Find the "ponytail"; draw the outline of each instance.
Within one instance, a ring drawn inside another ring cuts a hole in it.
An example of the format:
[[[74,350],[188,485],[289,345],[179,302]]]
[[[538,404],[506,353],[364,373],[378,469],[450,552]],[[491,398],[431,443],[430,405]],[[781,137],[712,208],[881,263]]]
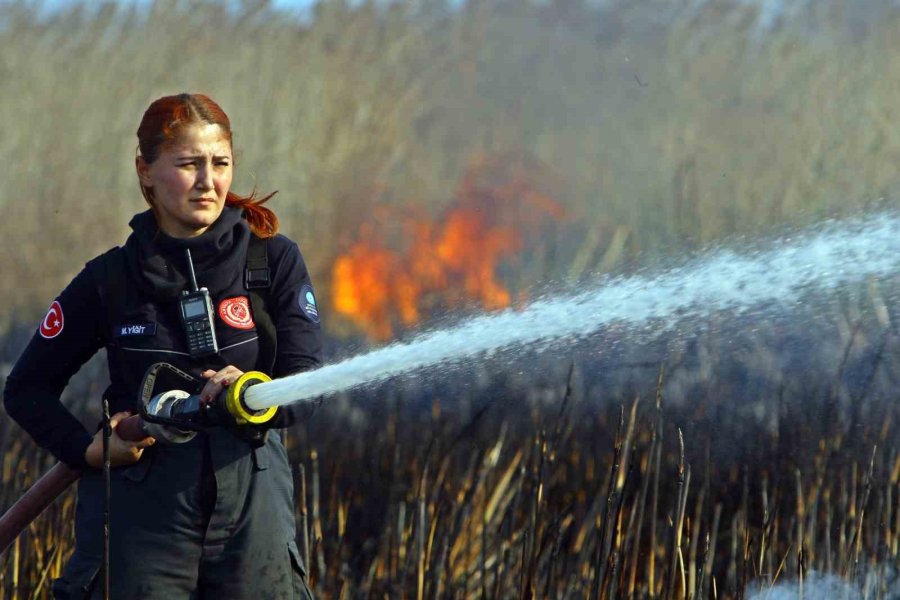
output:
[[[255,191],[248,196],[242,196],[229,192],[226,197],[226,205],[243,209],[244,217],[253,233],[260,238],[271,238],[278,232],[279,220],[273,211],[261,205],[263,205],[278,192],[271,193],[257,200]]]

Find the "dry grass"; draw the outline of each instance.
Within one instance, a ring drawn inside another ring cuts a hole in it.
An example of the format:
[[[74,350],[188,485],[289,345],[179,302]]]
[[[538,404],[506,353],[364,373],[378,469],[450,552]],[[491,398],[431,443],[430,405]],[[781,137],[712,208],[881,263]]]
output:
[[[21,321],[32,322],[86,260],[125,238],[129,216],[143,208],[133,177],[134,131],[147,101],[164,93],[201,89],[221,101],[235,124],[239,189],[282,190],[273,206],[282,215],[285,231],[305,247],[315,280],[326,298],[332,263],[376,205],[413,206],[437,213],[449,202],[467,167],[476,161],[512,151],[536,158],[555,174],[556,195],[570,211],[570,226],[534,241],[534,268],[516,285],[526,287],[555,276],[575,279],[720,238],[857,210],[893,193],[900,141],[893,123],[900,95],[895,80],[899,16],[889,3],[868,3],[865,12],[834,2],[820,3],[768,32],[759,31],[752,9],[718,1],[663,10],[654,3],[618,3],[596,10],[572,2],[551,6],[526,2],[476,3],[449,13],[432,3],[350,8],[339,2],[321,3],[310,23],[291,22],[248,2],[242,12],[229,12],[211,0],[157,0],[148,14],[131,13],[110,3],[101,9],[73,8],[53,19],[38,20],[31,2],[16,0],[0,4],[0,124],[0,204],[9,216],[0,224],[2,331]]]

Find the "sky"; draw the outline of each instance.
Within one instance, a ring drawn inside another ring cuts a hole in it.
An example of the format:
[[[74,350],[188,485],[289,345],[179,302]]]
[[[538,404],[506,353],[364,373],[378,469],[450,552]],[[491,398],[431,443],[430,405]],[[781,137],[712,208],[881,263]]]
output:
[[[317,0],[269,0],[274,8],[293,11],[302,12],[307,10],[316,3]],[[45,7],[50,10],[71,4],[76,3],[75,0],[42,0]],[[147,4],[153,0],[116,0],[122,4]],[[221,0],[225,3],[237,4],[236,0]]]
[[[737,0],[742,3],[759,6],[758,23],[759,27],[764,30],[769,30],[777,20],[781,16],[790,10],[783,0]],[[273,8],[296,14],[302,19],[311,17],[310,9],[319,1],[329,1],[327,0],[268,0]],[[62,7],[79,1],[79,0],[31,0],[40,3],[47,9],[51,11],[56,8]],[[144,5],[148,4],[154,0],[113,0],[121,4],[133,4]],[[810,0],[794,0],[791,6],[795,10],[806,4]],[[241,0],[218,0],[225,5],[239,5]],[[710,0],[692,0],[696,4],[703,4]],[[610,0],[593,0],[598,4],[608,3]],[[80,0],[81,3],[90,4],[91,0]]]
[[[306,10],[315,4],[317,0],[270,0],[271,4],[276,8],[290,10],[294,9],[302,11]],[[760,5],[763,16],[781,13],[783,9],[783,0],[741,0],[743,2]],[[43,0],[49,6],[64,6],[74,0]],[[122,3],[133,3],[144,4],[153,0],[117,0]],[[223,2],[236,3],[236,0],[222,0]]]

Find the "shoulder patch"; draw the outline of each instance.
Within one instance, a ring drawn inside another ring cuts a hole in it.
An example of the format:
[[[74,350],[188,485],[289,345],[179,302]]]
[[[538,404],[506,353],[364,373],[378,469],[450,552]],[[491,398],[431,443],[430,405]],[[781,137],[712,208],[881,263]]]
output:
[[[58,301],[54,301],[49,308],[47,313],[41,323],[39,329],[40,335],[46,339],[51,339],[56,337],[63,331],[64,323],[63,311],[61,305]]]
[[[247,330],[251,329],[255,326],[250,309],[248,298],[244,296],[239,296],[228,298],[221,301],[218,308],[218,313],[221,319],[227,324],[234,328]]]
[[[298,301],[301,311],[305,314],[308,319],[314,323],[319,323],[320,320],[316,301],[311,284],[304,284],[301,288],[298,297]]]

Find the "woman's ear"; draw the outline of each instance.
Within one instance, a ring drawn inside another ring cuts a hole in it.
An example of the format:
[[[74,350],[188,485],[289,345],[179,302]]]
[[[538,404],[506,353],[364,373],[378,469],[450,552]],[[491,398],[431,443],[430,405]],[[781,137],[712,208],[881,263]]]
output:
[[[135,165],[140,184],[146,188],[152,187],[152,181],[149,174],[150,165],[146,161],[143,156],[135,156]]]

